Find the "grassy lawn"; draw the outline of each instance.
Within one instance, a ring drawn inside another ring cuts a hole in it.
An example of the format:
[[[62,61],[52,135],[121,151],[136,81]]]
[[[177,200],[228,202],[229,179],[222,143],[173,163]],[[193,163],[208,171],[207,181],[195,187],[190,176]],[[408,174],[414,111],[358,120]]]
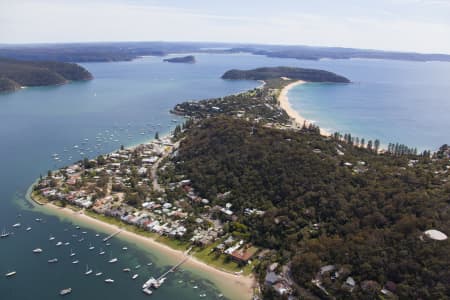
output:
[[[256,259],[252,260],[252,265],[246,264],[245,266],[241,266],[237,263],[229,258],[226,254],[218,254],[212,250],[222,241],[218,241],[202,249],[196,247],[194,250],[193,256],[206,263],[219,269],[222,269],[229,272],[240,272],[242,269],[244,275],[248,275],[252,272],[253,266],[259,262]]]
[[[31,198],[36,202],[41,204],[45,204],[49,202],[46,198],[41,195],[40,195],[35,191],[34,190],[31,194]]]

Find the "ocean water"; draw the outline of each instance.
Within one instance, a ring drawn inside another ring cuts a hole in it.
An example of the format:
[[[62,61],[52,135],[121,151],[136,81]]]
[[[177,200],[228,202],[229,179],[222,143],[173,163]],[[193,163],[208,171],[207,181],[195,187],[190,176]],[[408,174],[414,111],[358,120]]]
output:
[[[305,62],[304,66],[315,68],[321,68],[339,73],[349,78],[352,84],[322,84],[310,83],[293,88],[288,94],[292,107],[308,120],[313,120],[321,127],[331,132],[352,133],[353,136],[365,137],[366,141],[370,139],[379,139],[383,145],[399,142],[423,150],[435,150],[443,144],[450,142],[450,119],[447,115],[450,111],[450,63],[436,62],[413,62],[378,60],[323,60],[315,62]]]
[[[316,120],[321,127],[353,132],[360,136],[379,138],[383,141],[397,141],[425,148],[434,148],[448,140],[447,130],[450,126],[448,94],[450,96],[450,64],[355,60],[330,61],[326,60],[317,62],[270,58],[245,54],[225,55],[198,54],[197,63],[192,65],[163,63],[160,57],[147,57],[130,62],[98,63],[83,64],[96,77],[92,81],[74,83],[62,86],[29,88],[13,93],[0,95],[0,227],[15,233],[8,238],[0,240],[0,299],[59,299],[58,290],[71,286],[75,291],[67,298],[80,299],[142,299],[146,297],[139,288],[147,277],[161,273],[171,261],[165,259],[164,253],[156,253],[117,237],[108,248],[99,241],[103,234],[80,224],[81,229],[77,230],[71,220],[45,214],[31,206],[24,198],[27,189],[39,175],[87,156],[91,157],[117,149],[122,145],[129,146],[152,139],[157,130],[161,135],[173,129],[181,119],[169,114],[169,110],[177,103],[188,100],[223,96],[256,87],[260,83],[253,81],[227,81],[219,78],[225,71],[232,68],[252,68],[264,66],[291,66],[324,68],[348,76],[354,83],[347,85],[308,84],[292,90],[289,95],[294,107],[308,118]],[[166,284],[150,297],[157,299],[198,299],[200,293],[207,293],[206,299],[216,299],[220,291],[200,272],[185,271],[171,274]],[[113,285],[104,284],[103,279],[83,275],[87,264],[96,272],[101,271],[116,281]],[[141,276],[134,282],[121,269],[141,264],[142,268],[136,270]],[[73,265],[69,256],[72,247],[81,263]],[[96,136],[106,137],[107,142],[96,148]],[[110,255],[116,256],[121,260],[115,265],[106,262]],[[3,275],[12,270],[19,272],[16,277],[8,279]],[[46,262],[53,257],[58,257],[60,262],[51,266]],[[45,249],[41,255],[34,255],[31,250],[38,247]],[[58,241],[69,241],[71,245],[58,247],[54,245]],[[101,259],[97,253],[103,246],[107,257]],[[22,223],[22,228],[12,229],[11,225],[18,222]],[[93,252],[88,250],[89,243],[97,248]],[[61,161],[55,161],[52,156],[57,153]],[[49,241],[50,233],[56,237],[55,241]],[[32,231],[24,231],[27,226],[32,226]],[[44,222],[36,222],[35,218],[42,218]],[[129,250],[123,251],[122,246],[127,246]],[[82,235],[85,241],[79,242]]]

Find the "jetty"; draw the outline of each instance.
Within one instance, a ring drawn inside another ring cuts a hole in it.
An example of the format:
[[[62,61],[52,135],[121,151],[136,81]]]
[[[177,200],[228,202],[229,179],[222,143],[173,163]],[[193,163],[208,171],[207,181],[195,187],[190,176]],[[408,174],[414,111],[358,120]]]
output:
[[[188,260],[190,257],[188,254],[192,247],[190,247],[185,253],[186,256],[179,262],[173,266],[167,271],[162,274],[156,279],[155,280],[152,276],[143,286],[143,291],[148,294],[152,294],[149,288],[153,287],[156,289],[160,287],[163,283],[165,281],[166,277],[168,274],[173,272]]]
[[[189,259],[189,256],[186,256],[185,258],[175,265],[170,268],[169,270],[162,274],[156,279],[158,282],[162,280],[161,279],[165,277],[170,273],[174,272],[175,270]]]
[[[121,229],[111,234],[103,239],[103,242],[107,242],[109,240],[123,231],[123,229],[122,231]]]

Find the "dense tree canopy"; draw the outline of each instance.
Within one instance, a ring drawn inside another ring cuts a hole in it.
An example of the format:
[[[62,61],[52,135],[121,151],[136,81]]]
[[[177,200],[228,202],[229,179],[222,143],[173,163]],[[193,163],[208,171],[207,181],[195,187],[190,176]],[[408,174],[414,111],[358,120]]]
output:
[[[189,130],[176,158],[178,171],[191,179],[196,190],[215,204],[221,205],[230,201],[232,209],[250,232],[250,240],[260,246],[278,250],[281,260],[292,260],[292,274],[299,285],[308,287],[319,267],[328,264],[346,266],[357,282],[372,280],[382,285],[391,280],[397,285],[397,293],[402,299],[425,298],[444,298],[450,294],[450,260],[448,256],[450,248],[448,240],[439,242],[422,237],[423,230],[434,228],[450,233],[449,198],[450,186],[446,169],[449,160],[431,160],[427,157],[378,155],[371,151],[342,143],[332,138],[326,138],[308,130],[299,131],[270,129],[243,121],[224,117],[203,120]],[[244,216],[244,208],[254,208],[266,211],[264,216]],[[228,191],[232,193],[225,201],[217,195]],[[345,292],[338,289],[335,294],[345,297]],[[411,167],[410,159],[419,160]]]

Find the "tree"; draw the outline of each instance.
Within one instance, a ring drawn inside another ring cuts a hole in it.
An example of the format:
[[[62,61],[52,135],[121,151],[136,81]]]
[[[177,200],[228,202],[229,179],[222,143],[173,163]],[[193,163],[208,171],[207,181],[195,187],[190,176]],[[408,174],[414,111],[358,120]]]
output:
[[[159,134],[160,133],[156,132],[154,138],[154,139],[159,140]]]
[[[377,138],[374,143],[375,149],[374,148],[375,153],[378,153],[380,145],[380,142]]]

